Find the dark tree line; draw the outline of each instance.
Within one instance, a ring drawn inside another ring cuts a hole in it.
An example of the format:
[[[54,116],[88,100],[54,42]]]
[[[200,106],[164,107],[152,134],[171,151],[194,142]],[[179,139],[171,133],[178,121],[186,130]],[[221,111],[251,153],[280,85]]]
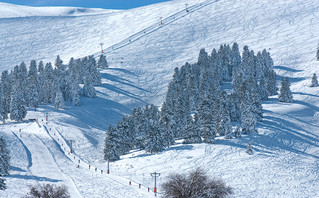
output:
[[[59,109],[63,107],[65,101],[69,101],[76,106],[80,105],[80,99],[81,95],[87,97],[96,97],[94,86],[101,84],[101,77],[98,71],[98,66],[102,68],[107,67],[105,56],[101,55],[98,65],[93,55],[80,59],[76,59],[71,58],[68,64],[64,64],[58,55],[57,57],[54,66],[49,62],[45,64],[41,61],[37,64],[35,60],[32,60],[28,70],[25,63],[23,61],[20,65],[15,66],[13,70],[9,72],[7,71],[2,72],[0,84],[0,118],[3,122],[10,117],[11,120],[22,121],[25,117],[27,113],[27,107],[36,107],[41,104],[54,104],[55,108]],[[83,84],[83,89],[80,88],[79,84]]]
[[[2,137],[0,137],[0,186],[0,190],[2,190],[6,189],[6,184],[4,182],[6,181],[2,178],[1,177],[4,176],[5,176],[9,174],[10,166],[10,153],[8,149],[7,144],[4,138]]]
[[[124,117],[115,127],[111,126],[108,130],[106,135],[104,152],[106,160],[117,160],[121,155],[125,154],[131,149],[139,148],[151,153],[159,152],[175,143],[175,139],[184,139],[184,143],[214,143],[215,137],[222,136],[226,138],[239,137],[241,133],[248,134],[257,132],[256,123],[262,120],[263,111],[261,101],[266,99],[270,96],[277,94],[278,89],[276,85],[276,74],[273,69],[273,61],[269,53],[265,50],[256,54],[245,45],[243,49],[242,55],[240,55],[238,44],[234,43],[231,48],[229,45],[221,45],[218,51],[214,48],[209,56],[204,48],[200,51],[197,63],[191,64],[187,63],[180,68],[175,68],[173,78],[168,87],[166,98],[162,105],[160,110],[151,104],[143,108],[134,109],[132,114]],[[226,83],[231,84],[232,89],[222,89],[221,86]],[[231,123],[236,121],[239,125],[233,132]]]

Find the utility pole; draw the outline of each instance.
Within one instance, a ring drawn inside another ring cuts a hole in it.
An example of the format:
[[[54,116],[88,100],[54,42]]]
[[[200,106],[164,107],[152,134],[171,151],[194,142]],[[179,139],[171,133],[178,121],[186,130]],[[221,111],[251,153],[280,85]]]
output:
[[[73,151],[72,144],[76,141],[74,140],[69,140],[70,144],[70,153],[74,152]]]
[[[154,181],[155,181],[154,185],[154,189],[155,197],[157,196],[156,180],[156,178],[160,176],[161,174],[162,173],[158,173],[154,172],[155,173],[150,173],[151,176],[154,177]]]
[[[49,113],[47,112],[46,111],[45,116],[46,121],[48,121],[48,119]]]
[[[103,54],[103,45],[105,44],[101,43],[100,42],[101,48],[101,54]]]

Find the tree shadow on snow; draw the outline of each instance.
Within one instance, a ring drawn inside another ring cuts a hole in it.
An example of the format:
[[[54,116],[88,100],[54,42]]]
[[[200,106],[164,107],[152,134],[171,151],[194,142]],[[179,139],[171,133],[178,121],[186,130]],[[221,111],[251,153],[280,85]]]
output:
[[[59,182],[63,180],[59,180],[45,177],[40,177],[32,175],[25,175],[13,174],[11,175],[5,176],[8,178],[14,178],[18,179],[31,180],[39,181],[52,182]]]
[[[272,68],[276,69],[283,70],[290,72],[300,72],[304,70],[298,70],[283,66],[275,66]]]

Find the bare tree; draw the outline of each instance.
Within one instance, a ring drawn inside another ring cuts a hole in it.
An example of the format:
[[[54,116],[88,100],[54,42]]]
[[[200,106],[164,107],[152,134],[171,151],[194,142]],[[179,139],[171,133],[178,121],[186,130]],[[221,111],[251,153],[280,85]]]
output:
[[[164,198],[197,198],[199,197],[204,198],[225,198],[232,193],[232,188],[226,185],[222,180],[214,179],[210,179],[203,170],[197,169],[191,172],[187,176],[179,174],[173,174],[169,175],[167,182],[162,185],[164,192]]]
[[[70,196],[68,192],[67,187],[63,185],[62,186],[58,186],[50,184],[43,184],[45,185],[35,186],[31,186],[30,192],[29,193],[28,198],[66,198],[70,198]]]

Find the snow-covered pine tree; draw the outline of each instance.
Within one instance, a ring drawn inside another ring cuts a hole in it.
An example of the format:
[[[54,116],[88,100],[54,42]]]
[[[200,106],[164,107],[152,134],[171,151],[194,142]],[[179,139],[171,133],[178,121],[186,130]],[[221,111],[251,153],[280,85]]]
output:
[[[58,110],[63,108],[64,106],[64,100],[62,92],[60,88],[61,87],[56,87],[56,96],[54,102],[55,108]]]
[[[319,42],[318,44],[316,56],[318,61],[319,61]]]
[[[2,71],[0,86],[0,107],[1,112],[0,113],[2,121],[5,122],[6,119],[8,119],[8,115],[10,111],[11,91],[11,82],[10,77],[8,73],[8,71],[4,71],[3,73]]]
[[[290,89],[290,85],[289,78],[287,77],[282,77],[281,84],[280,92],[278,98],[279,98],[279,102],[284,102],[291,103],[293,102],[293,98],[292,93]]]
[[[159,127],[159,113],[158,108],[153,105],[149,105],[151,106],[148,108],[149,113],[148,114],[148,123],[146,141],[145,147],[145,151],[151,153],[157,153],[162,151],[165,149],[165,145],[167,145]]]
[[[135,134],[133,122],[133,118],[130,116],[124,116],[122,120],[117,124],[116,129],[120,138],[118,141],[119,141],[120,145],[119,144],[118,154],[120,155],[127,154],[134,146],[134,136]]]
[[[43,94],[44,98],[43,102],[53,104],[56,94],[55,92],[54,79],[53,69],[51,63],[49,62],[50,63],[46,63],[44,70],[44,85]]]
[[[241,132],[240,127],[241,126],[237,125],[236,126],[233,133],[235,138],[237,138],[241,137]]]
[[[24,76],[25,74],[23,70],[20,70],[18,66],[16,66],[12,74],[12,82],[13,82],[11,95],[10,106],[10,119],[13,120],[18,121],[22,121],[25,117],[27,113],[26,108],[25,96],[24,89],[27,87],[22,85],[25,83],[23,75]]]
[[[92,82],[94,86],[103,84],[101,82],[101,75],[97,68],[97,66],[95,58],[93,56],[89,56],[88,63],[89,61],[88,65],[89,69],[89,76],[90,74],[92,78]]]
[[[38,87],[39,99],[39,103],[44,103],[44,97],[45,99],[44,93],[45,95],[44,88],[45,90],[44,84],[45,78],[44,69],[44,65],[43,61],[40,61],[38,65]]]
[[[271,72],[270,70],[268,74],[267,87],[267,89],[270,97],[271,96],[278,94],[277,82],[276,80],[277,76],[275,72],[272,69]]]
[[[187,144],[202,143],[202,140],[200,134],[198,119],[198,116],[196,112],[193,119],[192,115],[188,115],[186,118],[186,124],[184,128],[185,132],[184,133],[185,137],[183,143],[183,144]]]
[[[97,65],[99,66],[97,67],[103,69],[108,68],[108,63],[106,59],[106,56],[102,54],[101,54],[99,58],[98,63]]]
[[[217,133],[221,136],[225,136],[226,140],[227,139],[231,138],[232,129],[231,124],[231,120],[230,115],[228,110],[228,106],[227,106],[229,102],[228,100],[228,96],[225,90],[220,93],[219,100],[219,110],[218,115],[219,118],[217,126]]]
[[[4,179],[0,177],[0,190],[5,190],[6,188],[5,179]]]
[[[227,81],[231,80],[232,71],[231,58],[231,50],[229,46],[230,45],[220,45],[220,47],[218,51],[218,56],[220,57],[221,63],[221,76],[223,80],[223,81]]]
[[[69,64],[69,70],[68,74],[69,74],[68,82],[67,83],[70,89],[69,92],[70,99],[73,105],[78,106],[80,105],[80,89],[79,82],[80,84],[79,78],[80,80],[78,66],[77,67],[78,62],[72,58],[71,58]]]
[[[8,149],[7,144],[4,138],[2,137],[0,137],[0,176],[5,176],[9,174],[10,166],[10,153]]]
[[[90,75],[86,76],[84,79],[84,83],[83,90],[82,92],[85,97],[94,98],[96,97],[96,91],[94,87],[94,85],[92,81],[92,79]]]
[[[30,64],[29,71],[27,79],[28,85],[27,83],[28,95],[28,106],[33,107],[37,107],[39,104],[39,83],[38,78],[37,65],[35,60],[32,60]]]
[[[29,101],[28,94],[28,88],[27,90],[28,84],[27,79],[28,73],[26,65],[24,62],[22,62],[19,67],[19,69],[17,75],[17,79],[14,80],[20,81],[19,82],[19,86],[21,86],[21,91],[22,89],[23,94],[22,96],[24,100],[23,101],[25,106],[28,106]]]
[[[120,145],[120,138],[118,135],[118,133],[115,128],[111,125],[110,125],[106,133],[104,151],[104,159],[112,162],[120,159],[120,155],[118,154]]]
[[[166,102],[163,103],[162,106],[160,114],[159,127],[164,139],[165,147],[167,148],[175,143],[174,136],[175,133],[174,133],[173,129],[176,123],[175,124],[174,115],[172,111],[172,105],[167,99]]]
[[[312,79],[310,87],[318,87],[319,86],[317,77],[315,73],[314,72]]]
[[[237,43],[235,42],[232,47],[231,54],[232,54],[231,57],[231,64],[233,69],[239,67],[239,66],[241,62],[241,56],[239,51],[239,47]]]
[[[261,100],[264,100],[268,99],[269,93],[267,88],[267,84],[263,75],[262,75],[259,81],[258,89],[260,97],[261,97]]]
[[[252,133],[257,132],[256,126],[257,122],[257,115],[255,112],[255,108],[254,103],[251,92],[251,88],[247,80],[243,82],[240,88],[240,101],[241,117],[241,121],[242,131],[244,134],[248,134]]]
[[[231,119],[231,121],[235,122],[240,121],[241,114],[240,107],[240,101],[239,96],[235,93],[234,92],[229,95],[229,111]]]

